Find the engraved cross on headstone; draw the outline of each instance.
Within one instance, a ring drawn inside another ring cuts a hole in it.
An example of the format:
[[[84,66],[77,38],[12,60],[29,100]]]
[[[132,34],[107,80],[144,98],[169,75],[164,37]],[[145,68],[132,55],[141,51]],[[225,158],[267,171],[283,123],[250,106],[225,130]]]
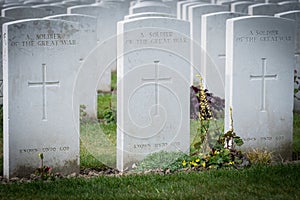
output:
[[[59,81],[47,81],[47,69],[46,64],[42,64],[42,81],[38,82],[34,82],[28,81],[28,86],[31,87],[42,87],[43,103],[43,111],[42,120],[47,120],[47,92],[46,94],[47,87],[58,87],[59,85]]]
[[[155,67],[155,74],[154,78],[142,78],[142,81],[149,82],[154,82],[155,86],[155,103],[156,107],[154,116],[155,115],[158,115],[159,96],[159,82],[166,81],[164,82],[169,82],[171,79],[171,77],[159,77],[159,61],[154,61]]]
[[[267,74],[267,69],[266,58],[262,58],[262,71],[261,75],[250,75],[250,80],[260,80],[261,82],[261,106],[260,110],[263,111],[265,111],[265,107],[266,101],[265,103],[266,93],[266,80],[276,80],[277,78],[277,74]]]

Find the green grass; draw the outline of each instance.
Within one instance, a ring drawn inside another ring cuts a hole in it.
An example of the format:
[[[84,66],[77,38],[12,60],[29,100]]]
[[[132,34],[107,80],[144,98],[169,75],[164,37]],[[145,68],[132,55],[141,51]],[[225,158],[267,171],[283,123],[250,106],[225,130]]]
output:
[[[293,151],[296,153],[300,153],[300,114],[298,113],[294,113],[294,117],[293,132]]]
[[[101,177],[89,179],[83,179],[79,178],[73,179],[64,179],[51,182],[35,182],[23,184],[19,184],[15,183],[7,185],[0,185],[0,199],[228,199],[232,200],[237,199],[249,200],[258,199],[270,199],[274,200],[279,199],[289,200],[300,199],[300,193],[299,187],[300,179],[300,164],[294,164],[292,165],[260,166],[254,166],[248,169],[240,170],[213,170],[205,172],[193,172],[188,174],[182,173],[167,175],[149,174],[151,175],[133,175],[118,177]]]

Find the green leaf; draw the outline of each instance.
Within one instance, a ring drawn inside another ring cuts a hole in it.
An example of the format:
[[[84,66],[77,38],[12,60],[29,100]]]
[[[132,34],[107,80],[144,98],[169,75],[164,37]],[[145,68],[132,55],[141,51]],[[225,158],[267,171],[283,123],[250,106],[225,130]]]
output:
[[[242,146],[244,144],[243,140],[239,137],[234,137],[234,141],[237,146]]]
[[[230,154],[230,150],[228,149],[224,149],[224,153],[223,154],[224,156],[228,156]]]
[[[200,149],[201,147],[201,142],[198,142],[194,144],[194,148],[196,149]]]

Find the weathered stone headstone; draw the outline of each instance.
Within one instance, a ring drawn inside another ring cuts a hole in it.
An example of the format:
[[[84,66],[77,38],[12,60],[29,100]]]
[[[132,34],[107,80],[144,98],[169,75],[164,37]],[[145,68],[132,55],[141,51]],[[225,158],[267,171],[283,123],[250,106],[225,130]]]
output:
[[[225,63],[226,57],[225,53],[226,49],[226,20],[231,18],[243,16],[244,14],[240,13],[226,12],[220,12],[216,13],[212,13],[208,14],[202,16],[202,25],[201,42],[201,46],[203,50],[201,69],[201,74],[208,89],[211,92],[216,96],[221,97],[223,100],[225,97]]]
[[[173,18],[171,17],[175,18],[176,17],[170,14],[164,13],[150,12],[146,12],[144,13],[140,13],[128,15],[124,17],[124,20],[135,19],[133,18],[149,17],[159,16],[160,17],[168,17]]]
[[[281,2],[283,0],[265,0],[265,3],[274,3],[275,4]]]
[[[33,19],[29,20],[22,20],[15,22],[11,22],[3,24],[3,32],[4,104],[4,177],[27,176],[34,172],[40,165],[39,153],[44,153],[44,165],[53,168],[53,172],[58,172],[62,174],[79,173],[79,105],[77,110],[73,110],[73,105],[77,104],[73,97],[73,89],[78,67],[73,67],[77,65],[76,55],[77,45],[79,41],[77,34],[80,30],[77,25],[69,22],[57,20],[50,20]]]
[[[295,26],[293,21],[286,19],[271,17],[253,16],[255,17],[241,17],[227,20],[226,35],[226,80],[225,85],[226,89],[225,108],[225,131],[230,130],[230,106],[233,110],[233,117],[234,129],[237,134],[242,137],[244,144],[241,148],[245,150],[256,149],[266,150],[273,153],[274,159],[290,159],[292,155],[293,101],[293,95],[294,85],[293,81],[294,61],[294,36]]]
[[[211,3],[210,1],[194,0],[186,0],[184,1],[178,1],[177,4],[177,19],[183,19],[183,9],[184,5],[193,3],[197,3],[202,4],[200,3],[206,4]],[[188,13],[188,9],[186,12]]]
[[[239,1],[241,2],[236,2],[232,4],[231,5],[231,11],[234,12],[246,13],[247,15],[248,11],[248,8],[249,6],[254,4],[254,2],[250,1]]]
[[[113,18],[115,12],[112,12],[110,9],[99,6],[93,5],[83,5],[81,6],[76,6],[68,8],[68,13],[71,14],[80,14],[89,15],[95,17],[97,20],[97,36],[98,44],[96,45],[100,45],[106,41],[110,39],[108,38],[114,37],[116,40],[116,27],[113,25],[117,26],[117,20],[114,16]],[[105,92],[107,92],[111,91],[111,71],[116,68],[116,65],[112,65],[112,69],[107,69],[107,70],[104,75],[100,81],[98,88],[98,90]],[[112,54],[112,55],[108,57],[112,57],[116,58],[116,46],[112,46],[106,50]],[[116,45],[116,41],[115,43],[111,43],[109,44]],[[108,67],[106,66],[97,66],[100,67]],[[101,62],[96,62],[101,65]],[[101,59],[100,55],[98,59]]]
[[[284,2],[278,3],[279,5],[284,6],[286,11],[299,10],[300,10],[300,2],[292,1],[287,1],[289,2]]]
[[[103,65],[103,52],[99,52],[98,58],[100,54],[102,59],[91,59],[89,56],[92,54],[97,45],[97,37],[96,30],[97,22],[96,18],[87,15],[71,14],[65,14],[61,15],[58,15],[47,17],[47,19],[57,19],[80,23],[78,24],[81,31],[80,39],[77,45],[78,47],[77,53],[77,57],[72,59],[77,59],[78,63],[78,67],[83,68],[81,67],[89,68],[89,66],[82,66],[87,62],[91,65],[95,66],[95,67]],[[78,95],[79,100],[79,104],[85,106],[84,112],[86,113],[88,118],[97,119],[97,90],[95,90],[95,84],[96,86],[95,79],[90,78],[97,72],[94,67],[90,66],[95,71],[89,71],[89,77],[85,77],[83,81],[81,81],[83,77],[77,77],[77,81],[79,81],[77,88],[80,91]],[[89,57],[90,62],[85,60]],[[81,72],[80,76],[84,76]]]
[[[28,1],[24,1],[23,4],[26,6],[31,6],[41,4],[43,3],[43,0],[26,0]]]
[[[182,6],[181,15],[181,19],[185,20],[189,20],[189,14],[188,10],[189,12],[189,7],[197,5],[199,5],[208,4],[203,2],[197,1],[191,1],[193,2],[183,4]]]
[[[136,4],[133,6],[129,8],[129,14],[132,14],[146,12],[153,12],[166,13],[170,13],[171,15],[171,9],[167,5],[162,2],[162,0],[138,0]]]
[[[2,106],[3,102],[3,69],[2,54],[3,56],[2,52],[3,48],[2,47],[2,26],[3,24],[8,22],[13,21],[13,19],[4,17],[0,17],[0,24],[1,28],[0,37],[0,49],[1,47],[0,52],[0,103]]]
[[[164,17],[147,17],[143,18],[136,18],[119,22],[118,27],[119,36],[118,41],[118,63],[117,118],[118,129],[117,132],[117,168],[122,171],[131,168],[132,164],[142,159],[147,155],[161,150],[170,151],[182,151],[188,153],[190,144],[189,133],[189,106],[190,69],[189,56],[190,47],[189,34],[189,23],[185,21]]]
[[[96,47],[97,43],[97,19],[94,17],[88,15],[72,14],[62,14],[60,15],[55,15],[47,17],[45,18],[48,19],[53,19],[69,21],[71,22],[78,23],[82,33],[80,35],[81,38],[77,45],[78,47],[78,62],[82,62],[89,53]]]
[[[175,0],[163,0],[163,3],[170,8],[171,12],[172,15],[176,16],[177,10],[177,2],[179,1]]]
[[[24,6],[21,6],[17,7],[13,7],[2,9],[1,14],[3,17],[7,17],[12,18],[16,20],[19,20],[33,18],[42,18],[46,16],[47,16],[48,13],[45,10],[37,8],[33,8]]]
[[[198,83],[199,79],[195,76],[198,74],[201,74],[200,68],[201,66],[201,56],[202,52],[201,43],[201,19],[202,15],[210,13],[218,12],[223,11],[228,11],[228,7],[219,5],[209,5],[205,4],[207,5],[198,5],[189,7],[189,20],[191,24],[190,28],[191,30],[191,41],[192,39],[191,48],[191,60],[193,68],[192,74],[193,80],[193,82]]]
[[[300,76],[300,10],[296,10],[294,11],[290,11],[276,14],[275,17],[280,17],[290,19],[295,21],[296,27],[296,37],[295,44],[296,42],[295,55],[295,70],[297,71],[296,75],[299,76]],[[298,92],[295,94],[297,98],[294,98],[294,110],[296,111],[300,111],[300,92]],[[299,88],[299,84],[295,83],[295,87],[298,88]]]
[[[277,4],[271,3],[260,3],[262,4],[258,4],[250,5],[248,8],[248,14],[251,15],[263,15],[274,16],[274,14],[278,13],[283,12],[285,11],[285,7]]]
[[[35,5],[37,6],[32,6],[33,8],[37,8],[42,9],[46,11],[47,11],[48,15],[52,15],[65,14],[67,13],[67,9],[66,8],[61,6],[41,5]]]

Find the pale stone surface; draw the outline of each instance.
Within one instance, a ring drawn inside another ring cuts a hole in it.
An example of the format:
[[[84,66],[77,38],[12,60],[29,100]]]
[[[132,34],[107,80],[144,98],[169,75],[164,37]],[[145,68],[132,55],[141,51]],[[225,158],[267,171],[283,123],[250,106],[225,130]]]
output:
[[[36,8],[42,9],[46,11],[47,11],[48,15],[52,15],[65,14],[67,13],[67,9],[66,8],[61,6],[41,5],[36,5],[31,7]]]
[[[187,0],[183,1],[178,1],[177,4],[177,19],[183,19],[183,6],[187,4],[194,3],[200,3],[198,4],[205,3],[211,3],[210,1],[208,2],[203,1],[199,0]],[[188,13],[188,10],[187,11]]]
[[[263,15],[274,16],[274,14],[286,11],[285,7],[274,3],[260,3],[262,4],[258,4],[250,5],[248,8],[248,14],[251,15]]]
[[[92,79],[97,70],[94,69],[94,67],[101,66],[103,63],[103,57],[101,56],[101,59],[90,59],[95,62],[91,62],[85,60],[90,57],[90,55],[94,52],[97,45],[97,32],[96,34],[97,26],[97,18],[86,15],[74,14],[64,14],[62,15],[58,15],[47,17],[47,19],[57,19],[69,21],[79,23],[79,28],[81,29],[80,40],[78,43],[77,57],[78,65],[78,69],[83,70],[82,68],[85,67],[87,71],[88,69],[93,67],[94,71],[89,71],[91,77],[87,77],[81,74],[77,76],[77,80],[78,84],[77,90],[80,91],[77,95],[79,99],[79,104],[85,106],[84,112],[86,112],[88,118],[97,119],[97,91],[95,88],[96,83],[95,83],[95,79]],[[88,62],[93,66],[89,67],[84,64]],[[83,77],[78,76],[84,76],[84,81],[81,81]],[[100,51],[99,55],[103,55]],[[98,81],[97,77],[96,81]]]
[[[77,65],[76,54],[77,45],[79,41],[78,34],[80,30],[77,25],[69,22],[57,20],[50,20],[33,19],[7,23],[3,25],[3,39],[4,105],[4,176],[9,177],[30,175],[40,164],[39,153],[44,153],[44,165],[53,168],[53,172],[58,172],[64,174],[79,172],[79,106],[73,96],[73,88],[77,72],[77,68],[73,67]],[[78,110],[72,108],[75,104]]]
[[[37,8],[33,8],[24,6],[17,6],[19,7],[14,7],[6,8],[1,10],[1,14],[3,17],[7,17],[12,18],[16,20],[28,19],[35,18],[42,18],[48,15],[48,14],[45,10]]]
[[[89,15],[97,18],[97,36],[98,44],[96,45],[101,45],[106,42],[110,40],[110,38],[115,38],[116,40],[116,30],[117,22],[119,19],[119,14],[117,14],[108,8],[102,7],[103,6],[91,5],[84,5],[80,6],[76,6],[68,8],[68,13],[71,14],[82,14]],[[99,83],[98,88],[99,91],[108,92],[112,91],[111,90],[111,71],[116,69],[116,61],[115,64],[110,66],[113,68],[107,70],[102,78]],[[112,54],[112,55],[108,57],[112,57],[116,58],[116,46],[112,46],[106,50]],[[105,68],[108,66],[102,66],[100,60],[96,62],[101,66],[97,67]],[[115,43],[109,43],[116,45],[116,41]],[[100,55],[99,59],[101,59]]]
[[[129,8],[129,14],[132,14],[146,12],[152,12],[167,13],[171,14],[171,8],[169,7],[160,0],[138,0],[136,4]]]
[[[134,19],[135,18],[148,17],[152,17],[156,16],[161,17],[169,17],[173,18],[171,17],[175,18],[176,17],[170,14],[164,13],[150,12],[146,12],[144,13],[140,13],[128,15],[124,17],[124,20]]]
[[[295,25],[293,21],[287,19],[264,16],[256,16],[252,17],[241,17],[227,20],[226,35],[226,80],[225,85],[226,89],[225,98],[225,131],[229,131],[230,125],[229,108],[232,107],[233,113],[234,130],[244,141],[242,149],[247,150],[256,148],[266,150],[273,153],[275,159],[291,159],[292,153],[293,101],[293,91],[294,85],[293,81],[294,59],[294,37]]]
[[[0,103],[2,106],[3,102],[3,69],[2,54],[3,56],[2,51],[2,26],[3,24],[8,22],[13,21],[13,19],[4,17],[0,17],[0,24],[1,28],[0,37],[0,57],[1,55],[0,60]]]
[[[198,74],[201,74],[201,56],[202,52],[201,43],[201,19],[202,15],[217,12],[224,11],[228,11],[228,7],[219,5],[195,5],[197,6],[193,6],[189,7],[189,20],[191,24],[190,26],[191,38],[192,41],[191,46],[191,60],[193,68],[192,75],[193,79],[190,81],[196,83],[194,84],[198,84],[199,79],[195,76]]]
[[[231,11],[233,12],[237,12],[244,13],[248,14],[248,7],[251,5],[255,4],[254,2],[250,1],[239,1],[241,2],[236,2],[232,4],[231,5]]]
[[[178,20],[174,18],[160,17],[146,17],[144,18],[136,18],[119,22],[118,27],[119,36],[118,41],[118,72],[117,109],[118,117],[117,122],[118,126],[117,133],[117,168],[122,171],[132,166],[132,164],[142,159],[147,155],[161,150],[170,151],[182,151],[188,153],[190,144],[189,133],[189,107],[190,68],[189,55],[190,46],[189,35],[189,22]]]
[[[284,6],[286,11],[299,10],[300,10],[300,2],[294,2],[296,1],[292,2],[294,1],[290,1],[288,2],[284,2],[278,3],[279,5]]]
[[[177,2],[179,1],[175,0],[163,0],[163,3],[170,8],[171,12],[172,15],[176,16],[177,12]]]
[[[221,97],[223,100],[225,97],[225,63],[226,57],[225,53],[226,49],[226,20],[231,18],[243,16],[243,13],[223,12],[219,12],[217,13],[213,13],[207,14],[202,16],[202,22],[201,45],[203,51],[201,69],[201,74],[208,90],[216,96]]]
[[[206,3],[198,1],[191,1],[193,2],[186,3],[182,5],[181,15],[181,19],[185,20],[189,20],[189,14],[188,10],[189,12],[189,7],[197,5],[207,4]]]
[[[94,17],[88,15],[72,14],[62,14],[60,15],[55,15],[47,17],[45,18],[48,19],[53,19],[64,20],[76,23],[78,23],[81,30],[80,41],[78,44],[78,53],[77,51],[78,56],[77,57],[78,63],[81,63],[92,51],[96,46],[97,44],[97,19]]]
[[[295,44],[296,42],[295,55],[295,68],[297,72],[297,76],[300,76],[300,10],[296,10],[294,11],[290,11],[276,14],[275,16],[289,19],[295,20],[296,28],[296,37]],[[294,100],[294,110],[296,111],[300,111],[300,100],[299,100],[296,98]],[[296,97],[297,97],[300,98],[300,96],[299,91],[296,95]],[[295,87],[299,88],[299,84],[295,84]]]

